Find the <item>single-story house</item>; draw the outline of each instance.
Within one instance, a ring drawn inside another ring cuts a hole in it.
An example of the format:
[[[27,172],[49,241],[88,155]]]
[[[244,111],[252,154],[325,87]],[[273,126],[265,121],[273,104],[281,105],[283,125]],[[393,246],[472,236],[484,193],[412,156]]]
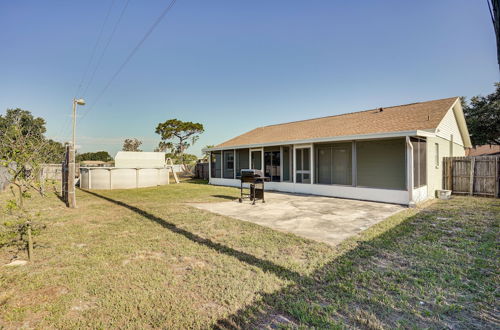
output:
[[[205,150],[210,152],[210,185],[240,186],[240,170],[248,168],[263,170],[264,174],[271,179],[265,189],[287,192],[319,195],[411,205],[435,196],[435,191],[442,188],[443,156],[465,156],[465,148],[472,147],[459,97],[389,107],[260,127]]]

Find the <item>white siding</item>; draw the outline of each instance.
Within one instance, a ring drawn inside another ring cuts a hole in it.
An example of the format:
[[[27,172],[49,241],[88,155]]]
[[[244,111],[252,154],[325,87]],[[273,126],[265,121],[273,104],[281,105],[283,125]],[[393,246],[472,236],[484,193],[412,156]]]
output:
[[[169,184],[169,169],[165,168],[136,168],[118,168],[80,167],[80,187],[84,189],[124,189],[149,187]]]
[[[165,153],[161,152],[131,152],[119,151],[115,157],[115,168],[160,168],[165,167]]]
[[[453,135],[453,142],[462,146],[465,145],[464,144],[458,125],[453,109],[450,109],[446,114],[437,128],[436,135],[443,138],[447,140],[451,140],[451,136]]]
[[[428,193],[429,198],[435,198],[435,191],[443,188],[442,184],[443,168],[443,157],[449,157],[452,150],[454,157],[466,156],[464,147],[455,143],[451,144],[448,140],[440,137],[429,137],[427,140],[427,171]],[[439,160],[436,167],[436,144],[439,144]]]

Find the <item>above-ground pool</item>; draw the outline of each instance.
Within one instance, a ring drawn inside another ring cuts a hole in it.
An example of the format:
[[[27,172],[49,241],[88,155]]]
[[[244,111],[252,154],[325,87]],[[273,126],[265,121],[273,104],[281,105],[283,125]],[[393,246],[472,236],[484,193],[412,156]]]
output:
[[[170,168],[165,167],[159,168],[127,168],[105,167],[80,167],[80,187],[86,189],[125,189],[147,187],[169,184],[169,174]]]

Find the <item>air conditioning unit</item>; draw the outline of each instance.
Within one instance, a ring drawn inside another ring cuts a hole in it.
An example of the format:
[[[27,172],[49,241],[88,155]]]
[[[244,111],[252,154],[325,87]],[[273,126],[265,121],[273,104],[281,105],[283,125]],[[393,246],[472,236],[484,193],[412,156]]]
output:
[[[447,200],[451,198],[451,190],[438,190],[437,189],[436,194],[439,199]]]

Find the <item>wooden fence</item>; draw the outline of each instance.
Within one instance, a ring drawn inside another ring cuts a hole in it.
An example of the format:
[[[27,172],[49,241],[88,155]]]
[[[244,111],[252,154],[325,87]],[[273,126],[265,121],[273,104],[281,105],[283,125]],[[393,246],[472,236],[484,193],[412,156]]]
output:
[[[194,176],[195,178],[208,180],[209,178],[208,168],[209,169],[208,163],[197,163],[195,167]]]
[[[447,190],[451,190],[453,194],[462,194],[482,196],[499,197],[500,161],[500,157],[486,156],[482,157],[445,157],[443,160],[443,187]]]

